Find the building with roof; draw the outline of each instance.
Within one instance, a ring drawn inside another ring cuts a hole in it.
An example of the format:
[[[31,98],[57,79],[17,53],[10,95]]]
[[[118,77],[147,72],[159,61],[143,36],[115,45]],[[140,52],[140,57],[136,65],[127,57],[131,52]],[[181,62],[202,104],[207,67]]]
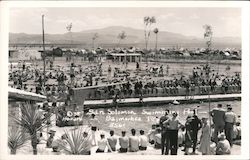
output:
[[[46,98],[48,97],[34,93],[21,90],[10,87],[8,89],[8,111],[9,115],[17,117],[20,117],[21,115],[20,105],[23,103],[28,103],[26,102],[33,104],[38,102],[42,102],[48,99]],[[9,117],[9,125],[14,125],[12,120]]]
[[[111,54],[107,55],[107,59],[111,59],[115,62],[141,62],[142,60],[142,55],[139,53],[109,53]]]

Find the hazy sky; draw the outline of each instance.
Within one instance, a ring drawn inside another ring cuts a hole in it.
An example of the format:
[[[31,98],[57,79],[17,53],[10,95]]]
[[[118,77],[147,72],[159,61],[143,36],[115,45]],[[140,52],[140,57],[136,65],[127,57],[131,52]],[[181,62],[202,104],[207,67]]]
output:
[[[73,26],[72,31],[75,32],[92,29],[102,28],[110,26],[124,26],[142,29],[144,28],[143,19],[144,16],[155,16],[157,23],[151,27],[158,27],[160,31],[166,31],[178,33],[191,36],[202,37],[205,30],[201,27],[205,24],[210,24],[213,28],[214,36],[218,37],[227,36],[234,36],[241,37],[241,10],[238,8],[12,8],[10,11],[10,32],[19,33],[32,33],[41,34],[41,15],[45,14],[45,32],[54,34],[59,33],[66,33],[66,25],[72,22]]]

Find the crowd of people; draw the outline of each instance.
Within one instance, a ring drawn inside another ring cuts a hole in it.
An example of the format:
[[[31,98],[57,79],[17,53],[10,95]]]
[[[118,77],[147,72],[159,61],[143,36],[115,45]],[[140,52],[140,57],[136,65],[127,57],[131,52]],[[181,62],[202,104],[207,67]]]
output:
[[[163,79],[154,79],[155,74],[152,75],[148,65],[144,71],[137,63],[135,71],[126,72],[120,71],[120,68],[113,68],[109,65],[106,71],[101,62],[96,66],[88,66],[87,68],[83,68],[83,66],[72,63],[67,67],[62,67],[56,68],[52,60],[50,61],[50,70],[46,70],[45,77],[43,71],[37,68],[37,66],[29,66],[24,62],[15,67],[11,65],[11,70],[9,74],[9,81],[13,82],[12,87],[45,95],[64,95],[69,94],[71,88],[75,88],[91,86],[97,86],[101,84],[117,83],[117,85],[106,87],[95,88],[95,95],[89,95],[88,99],[99,98],[111,98],[115,96],[122,98],[131,97],[162,96],[184,95],[207,94],[208,92],[213,93],[230,93],[239,92],[241,88],[241,80],[239,72],[234,75],[230,76],[223,76],[211,69],[209,65],[207,64],[201,67],[194,67],[192,75],[186,76],[182,75],[172,77],[174,78],[167,77]],[[169,65],[166,70],[161,64],[158,70],[159,75],[168,75]],[[122,72],[121,76],[117,75]],[[113,71],[114,75],[111,74]],[[28,83],[29,81],[33,82]]]
[[[184,123],[180,122],[177,112],[170,112],[167,108],[165,111],[165,115],[161,116],[158,123],[152,125],[152,127],[146,134],[145,130],[137,130],[132,128],[128,134],[126,130],[121,130],[121,136],[117,136],[115,130],[109,130],[109,136],[102,131],[102,126],[95,114],[90,114],[88,122],[88,132],[83,133],[83,137],[90,137],[86,140],[87,146],[87,150],[84,150],[84,154],[90,155],[93,147],[96,147],[95,153],[113,152],[124,153],[130,152],[147,151],[149,147],[160,151],[162,155],[175,155],[180,154],[179,149],[184,152],[183,155],[198,155],[197,151],[203,155],[226,155],[231,154],[231,149],[234,144],[238,144],[241,140],[241,134],[240,117],[237,117],[233,111],[231,105],[227,104],[227,110],[223,110],[222,104],[218,104],[218,106],[212,109],[209,114],[211,117],[213,124],[209,123],[209,117],[199,117],[195,110],[187,116]],[[50,136],[47,140],[47,147],[52,149],[56,152],[60,152],[58,140],[54,140],[55,131],[49,131]],[[65,135],[63,135],[60,140],[65,145],[67,145]],[[193,152],[189,152],[191,148]]]

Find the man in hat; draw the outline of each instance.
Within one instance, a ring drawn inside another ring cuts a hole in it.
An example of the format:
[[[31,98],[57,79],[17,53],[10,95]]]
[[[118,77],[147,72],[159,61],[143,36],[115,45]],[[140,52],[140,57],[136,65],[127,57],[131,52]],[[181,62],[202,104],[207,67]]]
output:
[[[236,114],[232,111],[232,107],[229,103],[227,106],[227,110],[225,114],[225,132],[226,138],[229,142],[231,147],[233,144],[233,127],[235,123],[236,125]]]
[[[216,155],[226,155],[231,153],[230,149],[231,149],[230,145],[227,139],[226,138],[225,134],[223,133],[221,133],[218,137],[219,140],[216,146]]]
[[[160,118],[159,124],[161,128],[161,138],[162,142],[161,143],[162,155],[164,154],[168,155],[169,151],[169,146],[170,144],[169,141],[170,143],[169,138],[169,132],[167,126],[168,125],[163,125],[163,122],[169,119],[168,113],[169,115],[169,111],[167,108],[165,111],[165,115],[161,117]]]
[[[218,131],[219,133],[223,132],[225,125],[225,111],[222,107],[222,104],[218,104],[217,107],[210,111],[210,116],[212,117],[214,125],[214,135],[213,139],[215,143],[216,142],[217,144],[218,140]]]
[[[52,148],[52,143],[54,139],[55,133],[57,131],[51,130],[47,133],[50,135],[48,139],[47,140],[46,147],[48,148]]]
[[[180,126],[183,126],[180,122],[177,117],[178,116],[177,112],[173,112],[172,117],[167,120],[163,122],[163,125],[167,125],[167,126],[169,129],[169,135],[170,143],[171,155],[177,155],[178,145],[177,147],[178,141],[178,131]]]

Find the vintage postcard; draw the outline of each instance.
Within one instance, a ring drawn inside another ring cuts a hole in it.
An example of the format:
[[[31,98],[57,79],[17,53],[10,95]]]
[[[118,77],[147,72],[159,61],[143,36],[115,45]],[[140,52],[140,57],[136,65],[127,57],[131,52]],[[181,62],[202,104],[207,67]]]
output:
[[[41,159],[45,157],[53,159],[75,159],[181,159],[249,159],[249,2],[202,2],[126,1],[85,1],[43,2],[1,2],[1,142],[1,159]]]

